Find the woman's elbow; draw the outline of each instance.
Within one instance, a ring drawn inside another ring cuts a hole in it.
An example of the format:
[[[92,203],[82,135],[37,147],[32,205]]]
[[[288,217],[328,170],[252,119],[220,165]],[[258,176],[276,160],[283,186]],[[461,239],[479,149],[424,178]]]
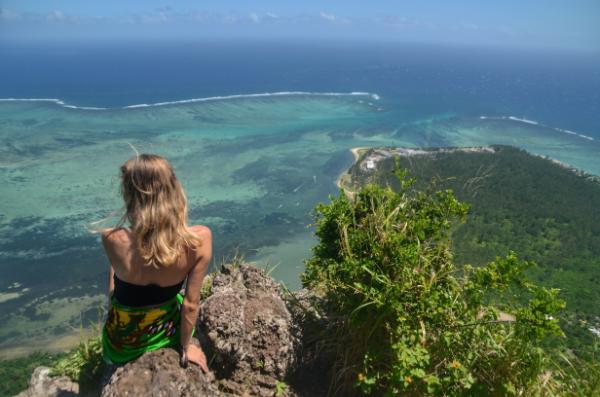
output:
[[[185,315],[194,315],[198,313],[200,305],[199,302],[190,300],[188,299],[184,299],[182,305],[182,313]]]

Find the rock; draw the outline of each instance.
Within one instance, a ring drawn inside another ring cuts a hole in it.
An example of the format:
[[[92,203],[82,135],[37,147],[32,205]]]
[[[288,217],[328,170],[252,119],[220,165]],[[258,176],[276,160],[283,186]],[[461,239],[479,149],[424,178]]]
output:
[[[282,298],[279,285],[260,268],[244,264],[239,266],[225,265],[215,277],[212,286],[212,294],[201,305],[201,315],[198,325],[199,335],[208,354],[214,356],[214,363],[223,390],[237,395],[273,396],[276,392],[280,395],[291,395],[284,382],[294,365],[297,344],[292,318]]]
[[[179,353],[173,349],[165,348],[146,353],[136,360],[128,363],[115,370],[108,383],[103,389],[101,397],[142,396],[165,397],[176,396],[220,396],[212,374],[203,374],[199,367],[191,364],[186,368],[181,367],[179,361]]]
[[[72,397],[79,396],[79,385],[65,376],[55,377],[50,377],[50,368],[46,367],[37,367],[34,371],[29,381],[29,385],[28,389],[20,393],[16,397]]]
[[[318,295],[313,291],[306,288],[301,289],[285,295],[285,302],[293,318],[295,323],[300,331],[309,324],[309,325],[316,324],[320,327],[327,325],[329,321],[324,313],[321,313],[318,309],[323,305],[324,297]]]
[[[329,382],[327,365],[331,362],[318,359],[317,349],[312,338],[314,328],[321,329],[326,325],[313,306],[314,295],[309,291],[304,290],[292,295],[286,293],[287,303],[282,297],[281,287],[261,269],[250,265],[225,265],[214,277],[210,295],[202,302],[197,334],[209,360],[209,367],[216,373],[203,374],[199,368],[192,364],[184,370],[179,363],[179,353],[172,349],[161,349],[144,354],[139,358],[112,371],[106,371],[101,397],[132,396],[260,396],[264,397],[305,396],[318,397],[326,394]],[[18,397],[76,396],[78,392],[77,384],[65,377],[53,378],[48,377],[49,369],[37,368],[30,382],[30,388]]]
[[[332,370],[334,366],[335,352],[330,349],[331,345],[324,336],[329,333],[325,331],[332,325],[328,317],[320,310],[325,302],[324,297],[311,290],[305,288],[285,295],[286,304],[292,316],[294,325],[294,331],[299,342],[294,371],[288,382],[298,395],[303,396],[317,397],[329,395],[331,382],[333,374]]]

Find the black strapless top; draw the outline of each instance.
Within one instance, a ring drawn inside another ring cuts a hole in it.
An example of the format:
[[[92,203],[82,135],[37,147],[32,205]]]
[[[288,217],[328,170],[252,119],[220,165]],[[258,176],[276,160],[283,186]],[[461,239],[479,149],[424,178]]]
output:
[[[175,297],[180,291],[185,280],[175,285],[164,287],[159,286],[155,284],[143,285],[132,284],[121,280],[114,274],[114,291],[113,295],[120,304],[132,307],[141,307],[161,304]]]

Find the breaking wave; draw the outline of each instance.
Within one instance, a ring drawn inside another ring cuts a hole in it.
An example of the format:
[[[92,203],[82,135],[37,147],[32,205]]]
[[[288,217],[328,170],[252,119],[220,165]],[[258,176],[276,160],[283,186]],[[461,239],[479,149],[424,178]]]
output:
[[[89,110],[102,110],[129,109],[166,106],[173,105],[201,102],[218,101],[234,99],[255,98],[267,97],[290,96],[359,96],[368,97],[374,100],[379,100],[380,96],[376,94],[367,92],[351,92],[347,93],[325,92],[286,91],[280,92],[263,93],[247,94],[239,94],[222,96],[218,96],[195,98],[181,100],[160,102],[147,104],[146,103],[129,105],[121,107],[110,108],[102,107],[78,106],[68,104],[62,100],[53,98],[0,98],[0,102],[51,102],[63,107],[72,109]]]
[[[579,133],[570,130],[554,127],[548,126],[536,121],[524,118],[521,118],[513,116],[480,116],[479,118],[483,120],[509,120],[522,123],[548,128],[555,130],[555,131],[571,135],[577,136],[584,139],[591,141],[596,141],[593,137]]]

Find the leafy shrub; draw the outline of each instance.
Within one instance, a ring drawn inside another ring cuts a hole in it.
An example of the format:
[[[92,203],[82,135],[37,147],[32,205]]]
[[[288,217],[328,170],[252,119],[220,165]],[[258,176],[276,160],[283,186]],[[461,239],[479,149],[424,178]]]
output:
[[[28,388],[28,383],[34,369],[39,366],[52,366],[57,359],[62,355],[54,355],[43,352],[37,352],[25,357],[0,360],[0,396],[13,396]]]
[[[97,335],[88,339],[82,338],[78,346],[72,351],[57,361],[52,368],[53,375],[64,375],[79,383],[82,392],[97,389],[99,385],[105,365],[103,360],[101,336]]]
[[[559,353],[553,364],[555,373],[557,373],[560,379],[560,383],[554,387],[554,395],[559,396],[587,397],[592,396],[600,396],[600,343],[596,342],[590,348],[585,359],[578,356],[568,351]]]
[[[334,324],[325,336],[336,356],[334,391],[342,394],[401,395],[537,395],[550,393],[558,387],[557,374],[550,370],[551,360],[540,346],[547,335],[563,335],[553,315],[564,307],[564,302],[558,298],[558,290],[542,288],[527,281],[523,272],[533,264],[519,260],[511,253],[483,267],[455,267],[449,239],[452,222],[467,215],[467,206],[457,201],[451,191],[418,191],[413,188],[414,180],[407,178],[404,172],[397,171],[399,190],[367,184],[349,199],[343,194],[316,208],[316,233],[319,241],[303,275],[303,284],[324,294],[326,298],[320,308]]]

